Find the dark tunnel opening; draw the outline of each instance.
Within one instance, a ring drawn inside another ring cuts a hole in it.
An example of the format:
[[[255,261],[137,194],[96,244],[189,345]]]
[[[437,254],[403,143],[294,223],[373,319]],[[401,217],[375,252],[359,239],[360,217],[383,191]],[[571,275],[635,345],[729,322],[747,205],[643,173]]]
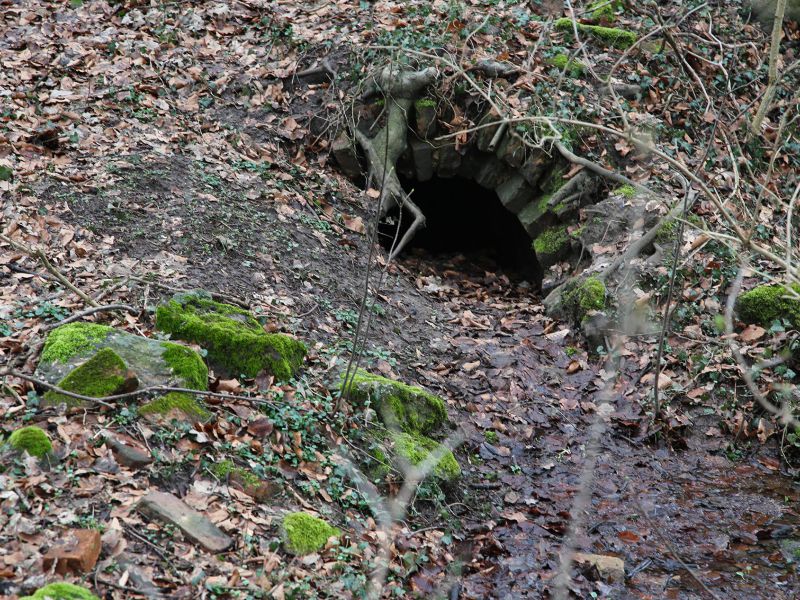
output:
[[[412,193],[412,198],[426,216],[426,228],[420,229],[399,257],[430,255],[433,259],[462,254],[470,267],[501,273],[514,280],[526,280],[538,287],[542,278],[542,271],[532,248],[532,240],[515,215],[504,207],[494,191],[485,189],[473,181],[458,177],[454,178],[434,178],[425,182],[401,179],[404,189]],[[394,210],[382,223],[379,232],[382,246],[388,251],[395,239],[399,240],[411,224],[411,215],[406,211],[399,220],[399,234],[397,230],[399,210]]]

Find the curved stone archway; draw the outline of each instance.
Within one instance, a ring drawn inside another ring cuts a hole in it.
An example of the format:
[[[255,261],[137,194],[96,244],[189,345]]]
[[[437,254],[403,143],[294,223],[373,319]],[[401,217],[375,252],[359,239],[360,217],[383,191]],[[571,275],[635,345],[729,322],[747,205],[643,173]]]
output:
[[[397,179],[396,188],[405,188],[407,206],[413,205],[414,213],[418,210],[412,190],[415,182],[423,183],[438,179],[463,178],[486,190],[494,192],[504,208],[515,216],[521,227],[528,235],[538,276],[537,285],[541,282],[541,272],[557,262],[580,257],[581,244],[574,234],[578,228],[578,212],[581,207],[597,201],[600,182],[595,176],[583,171],[565,179],[571,165],[557,153],[551,154],[542,149],[532,148],[523,141],[524,132],[517,132],[500,123],[496,114],[486,113],[478,120],[480,128],[469,136],[452,137],[442,124],[448,122],[447,109],[439,107],[433,98],[422,97],[411,103],[404,103],[402,140],[392,144],[402,147],[395,162],[396,173],[408,183],[402,187]],[[368,135],[383,125],[382,131],[389,131],[392,111],[391,98],[376,98],[361,105],[355,135],[363,147]],[[362,178],[361,162],[355,143],[343,132],[333,144],[332,151],[342,171],[354,179]],[[415,232],[425,223],[409,219]],[[367,151],[367,164],[374,171],[374,165]],[[384,206],[381,211],[385,217],[390,207]],[[382,138],[380,133],[373,139]]]

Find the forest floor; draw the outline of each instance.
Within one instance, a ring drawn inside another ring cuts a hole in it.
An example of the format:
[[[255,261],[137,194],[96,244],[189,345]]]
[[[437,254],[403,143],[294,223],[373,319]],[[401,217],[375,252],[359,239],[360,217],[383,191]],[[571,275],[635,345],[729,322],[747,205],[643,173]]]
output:
[[[1,178],[0,231],[16,242],[40,248],[79,289],[106,304],[122,302],[138,309],[132,314],[101,313],[97,321],[154,336],[153,310],[176,290],[201,288],[241,300],[276,329],[305,340],[312,349],[302,378],[258,392],[258,382],[214,382],[215,389],[253,395],[253,402],[227,398],[209,403],[215,419],[203,426],[162,426],[136,419],[134,403],[110,412],[98,406],[74,415],[41,405],[32,385],[12,377],[0,391],[2,437],[24,423],[48,429],[57,447],[52,465],[14,457],[0,473],[0,595],[25,595],[51,579],[41,568],[42,555],[66,527],[95,528],[103,533],[103,554],[93,572],[73,577],[102,597],[251,598],[361,597],[380,541],[369,505],[331,458],[336,445],[357,428],[357,414],[329,414],[339,375],[349,359],[368,276],[372,324],[361,364],[376,372],[427,387],[447,399],[450,421],[465,437],[456,454],[464,474],[455,490],[424,483],[407,518],[396,526],[387,597],[540,598],[551,592],[598,412],[605,425],[577,550],[624,558],[627,580],[608,583],[589,570],[574,572],[572,586],[576,597],[647,598],[796,598],[799,587],[800,491],[780,427],[754,410],[724,345],[709,326],[723,304],[736,262],[721,246],[696,243],[703,233],[687,231],[680,301],[663,372],[668,419],[653,425],[651,401],[657,335],[632,336],[624,345],[619,373],[588,347],[574,326],[547,318],[539,296],[502,268],[476,268],[471,256],[415,254],[387,265],[379,249],[370,268],[369,232],[375,219],[375,198],[334,171],[326,151],[329,134],[313,117],[334,119],[345,93],[336,85],[304,85],[294,75],[336,47],[367,42],[423,18],[402,3],[301,6],[290,2],[174,5],[7,2],[2,17],[0,123],[8,148],[0,156],[11,175]],[[87,307],[30,256],[0,242],[0,365],[22,359],[22,368],[31,373],[38,357],[30,352],[53,324]],[[176,494],[237,538],[233,551],[208,555],[174,531],[147,521],[132,508],[146,492],[156,489]],[[276,508],[322,508],[347,535],[341,544],[301,559],[280,550]],[[209,465],[228,456],[255,466],[254,441],[272,446],[283,458],[272,466],[280,493],[262,503],[210,475]],[[118,466],[97,436],[106,429],[126,433],[152,450],[156,462],[137,472]],[[754,353],[784,343],[791,332],[746,329],[738,333]],[[668,268],[657,268],[650,283],[655,306],[663,298]],[[251,426],[266,414],[276,429],[264,438]],[[357,70],[344,53],[333,52],[337,66]],[[520,23],[528,8],[506,7]],[[648,174],[648,167],[631,165],[628,176]],[[699,204],[697,214],[712,220],[710,207]],[[258,406],[260,396],[282,408]]]

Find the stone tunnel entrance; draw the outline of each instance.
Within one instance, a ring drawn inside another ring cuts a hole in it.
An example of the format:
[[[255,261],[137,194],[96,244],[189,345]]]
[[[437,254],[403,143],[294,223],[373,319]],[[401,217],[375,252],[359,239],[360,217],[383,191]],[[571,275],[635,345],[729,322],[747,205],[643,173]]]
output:
[[[532,239],[515,215],[505,208],[493,190],[483,188],[474,181],[460,177],[446,178],[434,177],[424,182],[401,178],[404,189],[412,194],[412,198],[426,216],[426,227],[418,232],[399,257],[426,257],[435,259],[459,254],[464,255],[466,268],[496,272],[515,280],[526,280],[538,288],[542,278],[542,269],[532,248]],[[410,225],[412,219],[405,213],[401,216],[396,208],[384,220],[379,231],[382,246],[389,251],[395,239],[400,239]]]

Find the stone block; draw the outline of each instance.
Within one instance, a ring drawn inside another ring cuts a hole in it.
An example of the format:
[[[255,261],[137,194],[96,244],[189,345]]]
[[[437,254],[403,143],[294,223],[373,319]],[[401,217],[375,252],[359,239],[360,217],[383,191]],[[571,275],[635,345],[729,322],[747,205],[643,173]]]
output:
[[[517,168],[521,167],[524,163],[526,158],[526,147],[521,137],[517,134],[512,132],[507,134],[497,149],[496,154],[498,158],[502,160],[512,167]]]
[[[331,151],[340,168],[345,175],[354,179],[360,177],[362,173],[361,165],[360,165],[354,144],[346,133],[342,132],[334,141],[331,146]]]
[[[175,525],[182,531],[186,538],[208,550],[215,553],[227,550],[233,543],[233,539],[219,529],[210,520],[200,513],[192,509],[172,494],[155,491],[147,494],[137,505],[137,510],[147,517]]]
[[[534,239],[546,227],[545,218],[548,212],[548,196],[542,196],[536,198],[523,208],[517,215],[518,219],[528,234]]]
[[[523,176],[530,186],[535,188],[545,175],[549,173],[551,164],[554,159],[541,150],[533,150],[519,169],[519,173]]]
[[[534,191],[520,174],[515,173],[508,179],[499,185],[495,190],[498,196],[505,208],[515,214],[519,213],[534,197]]]
[[[462,160],[462,155],[456,149],[454,143],[446,143],[433,148],[433,162],[437,177],[448,178],[453,177],[458,173]]]
[[[69,573],[88,573],[93,569],[98,559],[101,549],[101,536],[99,531],[91,529],[69,529],[54,547],[49,550],[43,557],[43,571],[48,572],[53,571],[61,575],[65,575]]]
[[[422,139],[426,140],[432,138],[436,131],[436,122],[437,118],[436,111],[436,106],[423,100],[415,102],[415,117],[414,128],[417,135]]]
[[[133,469],[139,469],[145,467],[153,461],[152,456],[145,450],[137,446],[135,442],[127,436],[118,435],[115,437],[110,436],[105,438],[105,443],[111,450],[116,460],[121,465]]]
[[[478,167],[474,174],[475,181],[481,186],[488,189],[495,189],[512,175],[512,171],[504,162],[499,160],[493,155],[483,155],[483,158],[478,165]]]
[[[576,564],[591,568],[595,568],[602,579],[612,582],[620,582],[624,581],[625,573],[624,560],[612,556],[581,553],[575,553],[573,559]]]
[[[411,140],[409,145],[413,163],[416,180],[422,182],[430,180],[433,176],[434,171],[433,158],[433,148],[429,142],[418,140]]]

